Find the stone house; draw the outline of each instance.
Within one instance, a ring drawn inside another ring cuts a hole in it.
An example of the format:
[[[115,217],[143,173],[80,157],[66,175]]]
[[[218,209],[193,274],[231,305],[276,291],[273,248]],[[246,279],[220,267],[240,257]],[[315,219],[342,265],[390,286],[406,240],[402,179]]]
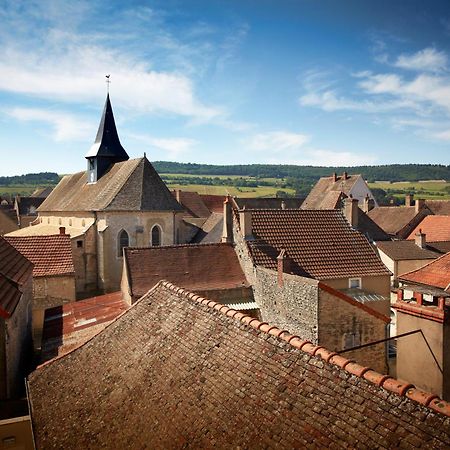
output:
[[[54,234],[62,225],[71,237],[76,276],[76,289],[79,297],[86,297],[98,292],[110,292],[119,290],[122,270],[122,249],[128,246],[169,245],[184,241],[180,225],[183,214],[183,209],[170,192],[146,157],[130,160],[119,139],[108,94],[96,139],[86,156],[88,164],[87,171],[65,176],[39,207],[36,223],[27,233],[38,235]]]
[[[389,321],[389,273],[365,237],[351,227],[339,210],[232,210],[231,199],[224,204],[224,241],[233,243],[247,279],[253,287],[255,301],[259,307],[262,320],[270,322],[310,340],[319,345],[326,343],[335,351],[345,350],[385,338]],[[384,344],[378,344],[352,354],[357,360],[386,371],[386,350]],[[336,305],[345,313],[341,315],[336,314]]]
[[[322,177],[314,186],[300,207],[303,209],[332,209],[339,208],[340,204],[344,198],[351,197],[358,200],[359,206],[362,208],[366,199],[370,199],[376,207],[377,205],[376,201],[365,180],[360,174],[349,175],[347,172],[343,172],[342,176],[337,176],[336,172],[330,177]]]
[[[445,399],[450,400],[450,252],[420,268],[399,276],[400,285],[397,302],[393,305],[397,312],[397,334],[401,334],[416,331],[414,334],[397,339],[397,376],[402,379],[407,379],[420,388],[429,390]]]
[[[28,385],[32,407],[32,423],[37,448],[247,448],[330,448],[340,446],[355,448],[431,447],[446,448],[450,446],[450,404],[409,384],[357,364],[323,347],[318,347],[271,324],[265,323],[208,299],[199,296],[167,282],[161,282],[112,323],[75,351],[46,363],[29,376]]]
[[[227,305],[233,305],[233,308],[257,315],[258,308],[254,302],[252,289],[246,279],[232,245],[224,243],[194,245],[196,244],[141,248],[124,248],[124,263],[122,283],[122,293],[125,300],[130,304],[134,303],[161,280],[166,280],[190,290],[198,294]]]
[[[74,262],[70,237],[61,226],[61,232],[57,235],[31,236],[5,236],[6,240],[17,250],[33,263],[33,303],[32,307],[33,337],[35,346],[39,347],[45,309],[76,301],[76,287]]]
[[[0,236],[0,401],[6,399],[17,398],[24,393],[24,380],[31,355],[31,316],[32,294],[32,276],[33,264]]]

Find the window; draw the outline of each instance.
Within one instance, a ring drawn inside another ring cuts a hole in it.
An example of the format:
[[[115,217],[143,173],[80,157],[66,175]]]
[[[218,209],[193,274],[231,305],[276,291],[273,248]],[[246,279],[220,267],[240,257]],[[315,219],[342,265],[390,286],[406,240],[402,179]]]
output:
[[[128,247],[129,245],[129,238],[128,233],[124,230],[123,230],[119,233],[118,240],[118,256],[121,257],[123,256],[123,248]]]
[[[77,248],[82,248],[83,246],[83,242],[84,241],[80,240],[75,241],[77,242]]]
[[[151,231],[151,246],[160,246],[161,244],[161,230],[159,226],[158,225],[154,225]]]
[[[360,289],[361,287],[361,278],[350,278],[349,281],[349,288],[352,289]]]
[[[361,345],[360,336],[359,332],[355,332],[351,333],[345,333],[344,336],[344,349],[348,349]]]

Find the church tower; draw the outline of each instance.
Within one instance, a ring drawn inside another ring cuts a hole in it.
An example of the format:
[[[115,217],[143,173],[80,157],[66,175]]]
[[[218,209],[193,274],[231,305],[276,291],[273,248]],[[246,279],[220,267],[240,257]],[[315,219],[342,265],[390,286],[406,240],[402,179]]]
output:
[[[127,160],[130,158],[122,146],[119,139],[110,100],[108,92],[96,138],[94,143],[85,157],[88,161],[87,174],[87,183],[95,183],[110,169],[113,164]]]

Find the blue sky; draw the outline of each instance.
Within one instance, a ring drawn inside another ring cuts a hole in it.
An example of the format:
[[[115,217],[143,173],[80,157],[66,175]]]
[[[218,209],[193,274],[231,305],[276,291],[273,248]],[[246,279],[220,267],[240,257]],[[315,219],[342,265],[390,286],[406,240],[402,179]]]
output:
[[[121,141],[131,157],[142,156],[145,151],[149,159],[218,164],[281,163],[323,165],[349,165],[403,163],[450,163],[450,4],[446,1],[323,0],[155,1],[100,1],[0,0],[0,176],[42,171],[69,173],[85,169],[85,155],[94,140],[106,94],[105,74],[111,74],[111,98]]]

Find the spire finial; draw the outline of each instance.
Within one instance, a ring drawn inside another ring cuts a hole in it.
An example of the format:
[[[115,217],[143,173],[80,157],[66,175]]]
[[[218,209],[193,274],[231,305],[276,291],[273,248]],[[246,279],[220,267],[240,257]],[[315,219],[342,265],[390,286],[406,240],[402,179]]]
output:
[[[108,74],[104,77],[106,77],[107,90],[107,94],[109,94],[109,86],[111,82],[110,79],[110,74]]]

